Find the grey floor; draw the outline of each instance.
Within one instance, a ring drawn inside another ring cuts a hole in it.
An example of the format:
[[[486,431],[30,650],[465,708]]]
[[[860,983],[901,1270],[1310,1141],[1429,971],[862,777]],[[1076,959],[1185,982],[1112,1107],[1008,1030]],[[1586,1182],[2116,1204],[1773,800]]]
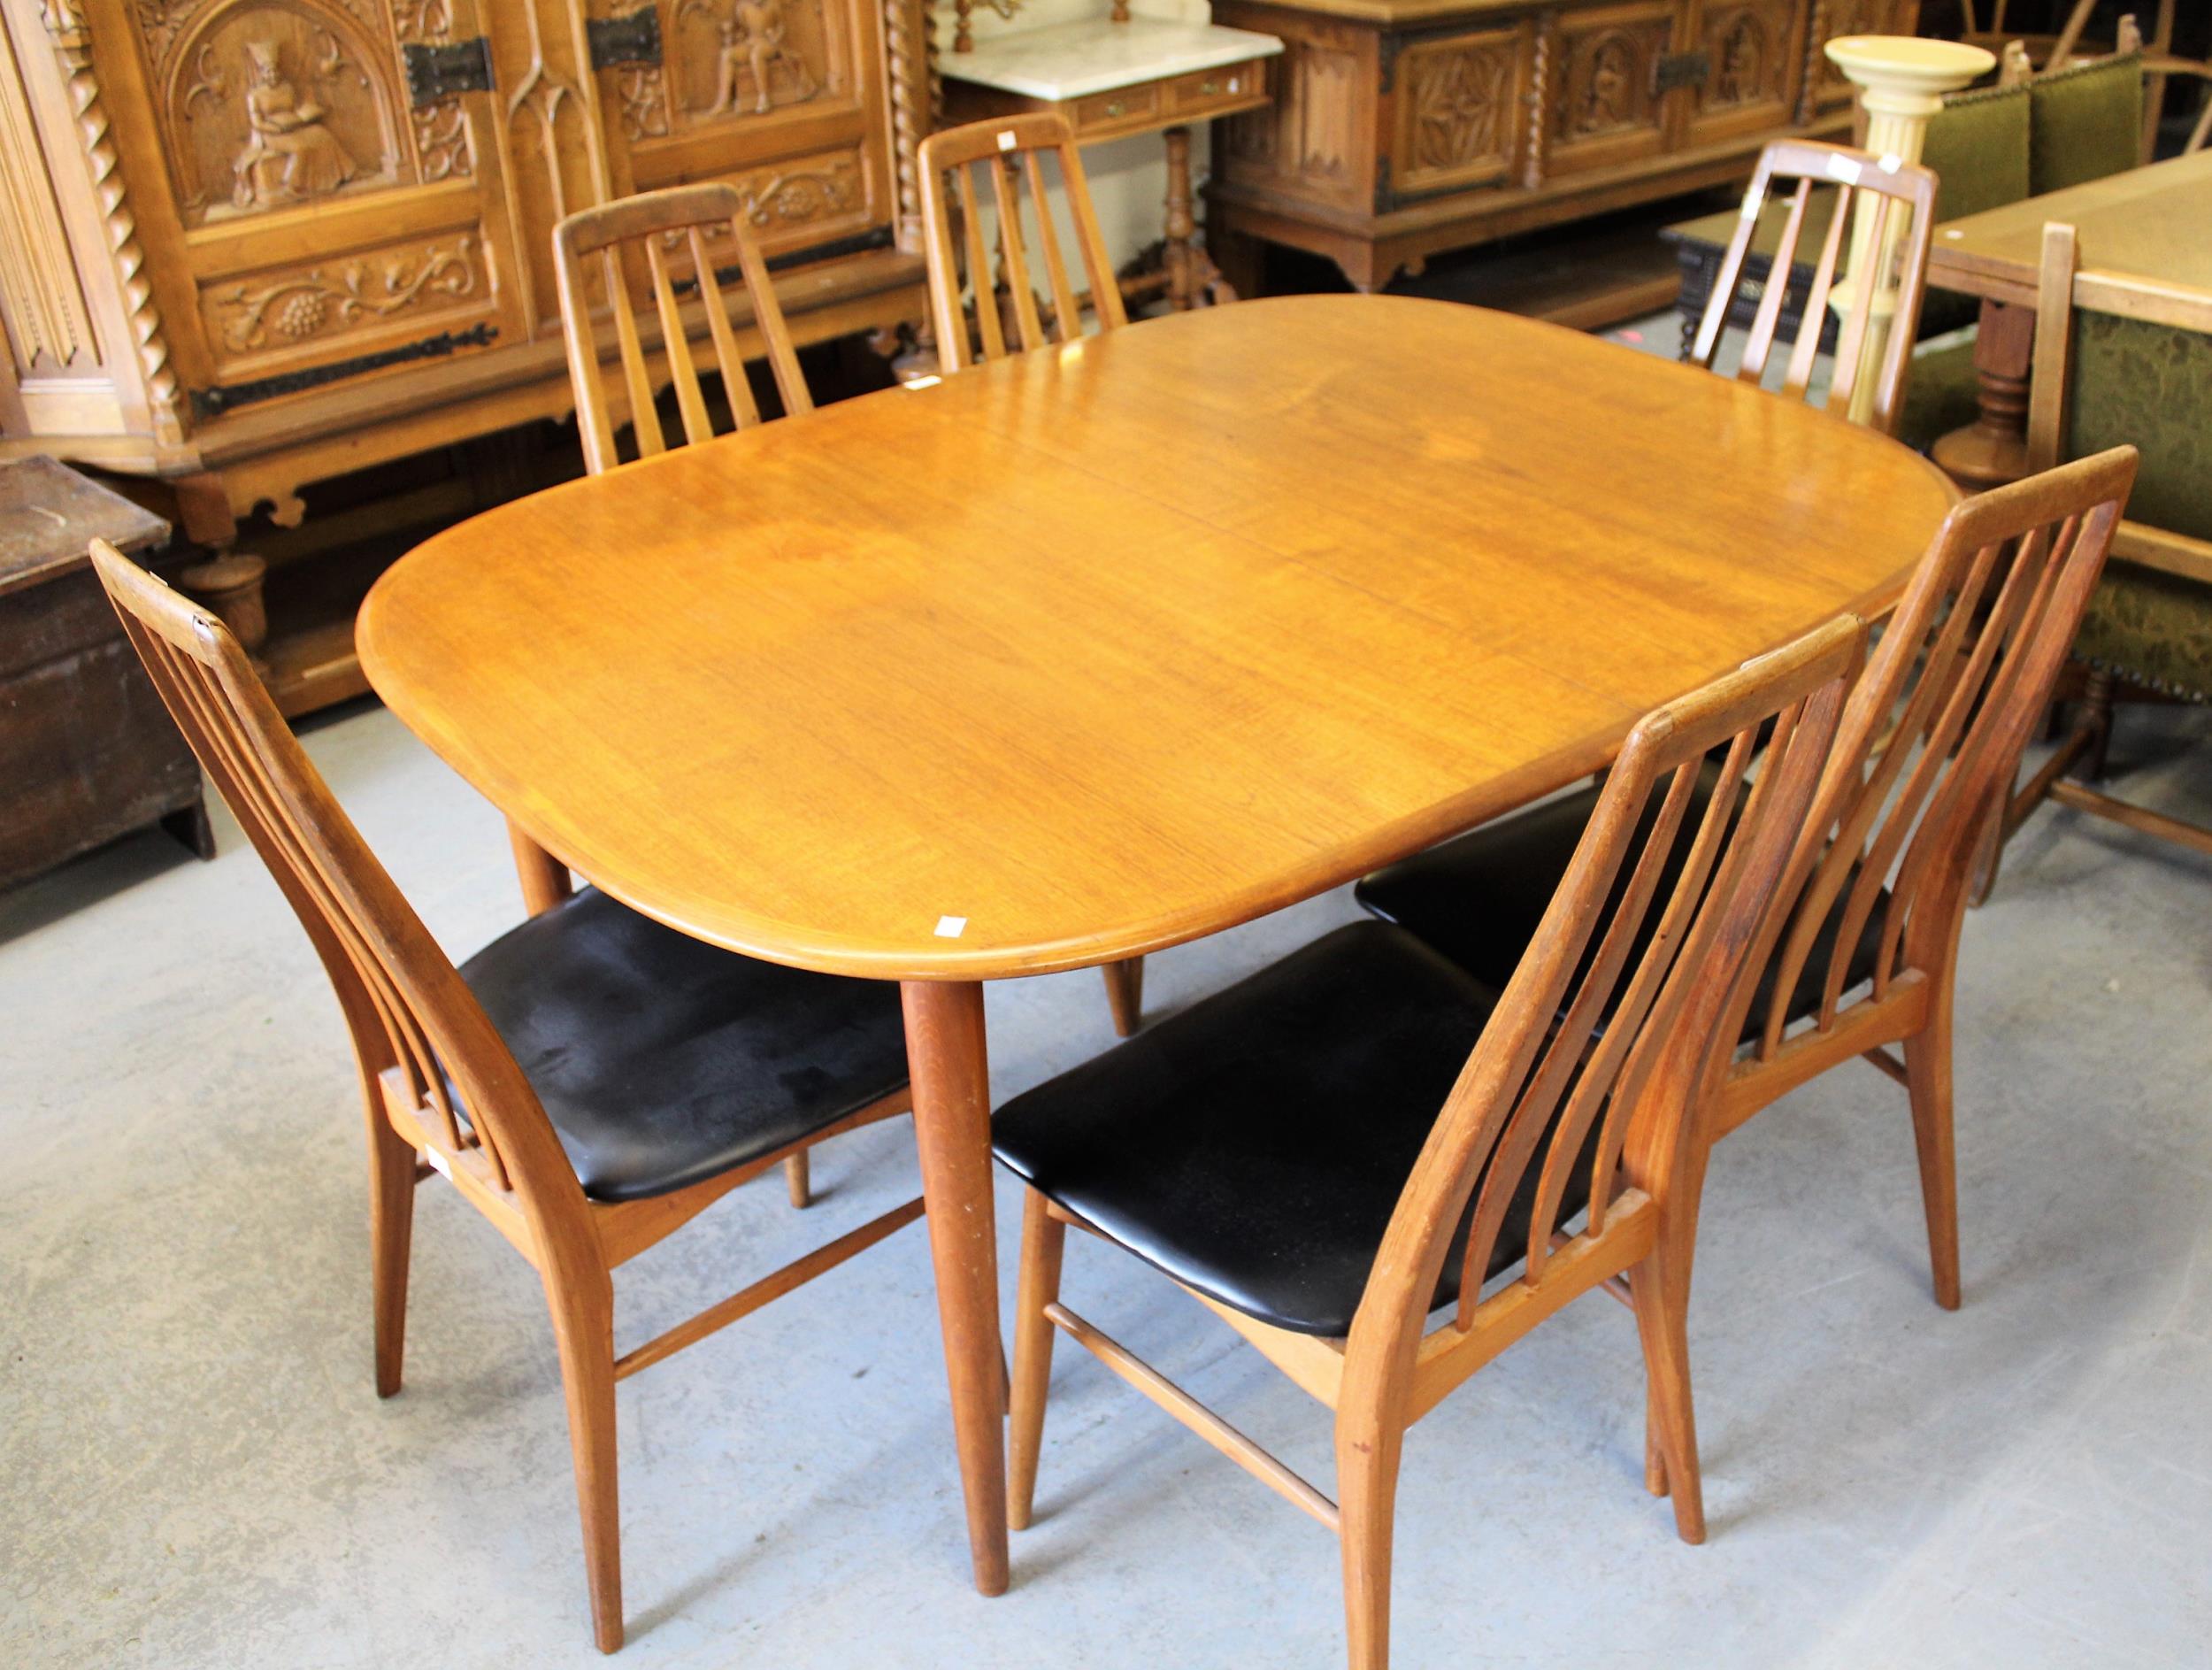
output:
[[[1784,1102],[1726,1144],[1711,1174],[1693,1323],[1712,1538],[1689,1550],[1640,1486],[1640,1384],[1631,1319],[1594,1297],[1516,1349],[1416,1431],[1401,1509],[1399,1666],[1546,1663],[1693,1666],[2204,1666],[2212,1652],[2212,865],[2062,811],[2046,811],[2015,845],[1999,895],[1967,927],[1958,1065],[1967,1304],[1947,1316],[1931,1304],[1902,1093],[1870,1069],[1838,1073]],[[9,1666],[580,1666],[593,1663],[554,1355],[534,1279],[477,1214],[434,1185],[419,1210],[407,1389],[388,1404],[372,1393],[359,1114],[336,1011],[275,889],[226,817],[219,858],[198,866],[149,835],[0,898],[0,1662]],[[1085,1359],[1058,1363],[1036,1528],[1016,1538],[1013,1591],[987,1603],[969,1588],[925,1242],[918,1228],[622,1388],[620,1410],[630,1666],[1317,1666],[1340,1663],[1335,1551],[1327,1536]],[[385,712],[370,708],[313,729],[309,748],[440,937],[458,953],[518,918],[500,820]],[[618,1278],[623,1338],[632,1342],[915,1187],[910,1139],[892,1127],[824,1151],[825,1200],[795,1214],[776,1183],[745,1189]],[[1075,1302],[1319,1481],[1330,1477],[1324,1415],[1197,1307],[1099,1247],[1071,1251]],[[1110,1042],[1099,983],[1086,974],[996,988],[989,999],[998,1087],[1009,1093]],[[1350,913],[1336,896],[1156,960],[1153,1012],[1187,1002]],[[2166,712],[2128,725],[2129,789],[2175,810],[2212,816],[2212,715]]]

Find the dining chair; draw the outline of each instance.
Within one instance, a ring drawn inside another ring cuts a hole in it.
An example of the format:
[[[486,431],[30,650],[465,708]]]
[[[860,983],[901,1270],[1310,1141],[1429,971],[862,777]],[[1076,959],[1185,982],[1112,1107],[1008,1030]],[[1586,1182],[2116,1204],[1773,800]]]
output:
[[[367,1121],[376,1392],[390,1397],[401,1386],[414,1189],[429,1174],[442,1176],[539,1271],[550,1312],[567,1409],[596,1645],[611,1652],[622,1643],[614,1385],[846,1260],[922,1214],[919,1198],[878,1217],[626,1351],[615,1351],[612,1270],[664,1239],[734,1187],[828,1138],[910,1111],[897,988],[773,966],[708,947],[588,889],[527,920],[456,968],[425,927],[314,769],[226,627],[102,542],[93,543],[93,563],[157,690],[301,921],[334,989],[353,1043]]]
[[[554,229],[555,273],[565,346],[588,474],[599,474],[623,461],[618,433],[626,426],[637,457],[657,456],[670,445],[657,404],[657,382],[630,300],[640,269],[652,297],[658,349],[675,396],[684,444],[709,441],[716,432],[692,345],[703,318],[729,418],[739,429],[764,421],[747,371],[747,358],[766,356],[786,414],[810,412],[814,406],[772,281],[756,243],[745,230],[745,199],[727,182],[669,187],[569,214]],[[574,885],[570,869],[511,820],[510,841],[526,907],[534,914],[568,897]],[[808,1155],[792,1155],[785,1166],[790,1201],[802,1209],[812,1199]],[[734,266],[718,270],[710,241],[725,227],[734,250]],[[594,309],[595,288],[611,320],[617,385],[611,389],[607,336]],[[733,281],[740,308],[737,326],[722,287]],[[688,312],[680,300],[679,287],[695,296]]]
[[[1647,1479],[1672,1495],[1678,1535],[1694,1543],[1705,1535],[1686,1355],[1686,1304],[1703,1151],[1695,1118],[1749,997],[1737,975],[1773,935],[1767,906],[1827,755],[1863,633],[1847,617],[1651,713],[1633,728],[1522,960],[1497,988],[1475,980],[1402,930],[1372,920],[1344,927],[1004,1106],[993,1119],[997,1158],[1026,1184],[1010,1397],[1010,1516],[1018,1529],[1031,1515],[1055,1329],[1064,1332],[1197,1435],[1340,1535],[1353,1670],[1386,1665],[1394,1499],[1405,1431],[1476,1371],[1572,1299],[1605,1286],[1633,1304],[1648,1381]],[[1163,1271],[1333,1412],[1339,1504],[1059,1300],[1065,1229],[1073,1223]],[[1745,779],[1757,735],[1771,722],[1774,737],[1737,818],[1695,806],[1694,786],[1712,769],[1728,789]],[[1687,861],[1663,875],[1678,830],[1687,843]]]
[[[1862,1056],[1909,1090],[1937,1303],[1948,1310],[1960,1303],[1952,1076],[1952,1034],[1958,945],[1970,882],[2096,584],[2136,473],[2136,450],[2122,446],[1967,500],[1950,512],[1908,584],[1850,697],[1827,772],[1781,894],[1789,929],[1760,970],[1740,1046],[1717,1091],[1709,1130],[1717,1141],[1786,1093],[1839,1064]],[[1355,892],[1371,913],[1406,929],[1479,980],[1494,981],[1516,966],[1537,936],[1528,897],[1565,871],[1578,838],[1603,805],[1601,792],[1588,789],[1485,827],[1363,880]],[[1710,773],[1699,796],[1732,792]]]
[[[948,370],[963,369],[981,361],[1080,338],[1082,302],[1087,299],[1103,330],[1128,323],[1117,278],[1096,220],[1079,149],[1065,119],[1045,112],[976,122],[930,135],[919,150],[929,289],[940,353]],[[1116,1032],[1125,1038],[1141,1024],[1143,962],[1140,957],[1101,966]],[[1056,157],[1088,289],[1079,297],[1073,288],[1048,198],[1043,158],[1048,151]],[[1049,319],[1041,312],[1034,290],[1026,222],[1034,218],[1037,263],[1051,298]],[[995,213],[997,267],[992,266],[979,210],[987,198]],[[971,332],[964,295],[972,289],[975,327]]]
[[[1743,201],[1742,211],[1686,358],[1709,370],[1718,355],[1769,195],[1793,180],[1789,211],[1772,258],[1771,272],[1786,273],[1799,261],[1798,244],[1809,220],[1820,221],[1816,198],[1825,198],[1825,227],[1796,335],[1784,367],[1782,394],[1807,398],[1835,289],[1847,226],[1856,216],[1870,217],[1874,248],[1879,249],[1899,214],[1908,217],[1898,238],[1895,304],[1872,397],[1870,423],[1886,434],[1896,429],[1924,295],[1937,189],[1936,175],[1924,166],[1814,141],[1783,140],[1765,145]],[[1826,410],[1847,412],[1873,312],[1875,286],[1854,281],[1836,338]],[[1744,342],[1737,379],[1759,385],[1769,371],[1789,286],[1769,284],[1761,296]]]
[[[2179,820],[2093,787],[2102,777],[2123,686],[2134,697],[2212,704],[2212,486],[2203,467],[2203,437],[2212,427],[2212,294],[2150,296],[2124,277],[2083,271],[2078,228],[2055,221],[2045,227],[2029,404],[2028,450],[2031,467],[2046,468],[2126,435],[2143,453],[2142,477],[2115,539],[2113,559],[2091,602],[2073,650],[2089,670],[2076,720],[2056,750],[2012,799],[2003,827],[2006,839],[2047,798],[2201,852],[2212,853],[2212,827]]]
[[[1079,150],[1065,119],[1048,112],[986,119],[931,135],[918,150],[928,283],[939,351],[948,370],[963,369],[980,358],[987,361],[1080,337],[1082,304],[1087,300],[1103,330],[1128,323],[1110,257],[1099,228]],[[1055,156],[1088,289],[1079,297],[1073,288],[1048,201],[1043,160],[1048,151]],[[996,266],[987,249],[981,212],[987,200],[995,223]],[[1032,284],[1041,276],[1049,294],[1049,317],[1041,311]],[[1033,273],[1027,223],[1033,218],[1036,230]],[[973,292],[972,334],[963,292]]]

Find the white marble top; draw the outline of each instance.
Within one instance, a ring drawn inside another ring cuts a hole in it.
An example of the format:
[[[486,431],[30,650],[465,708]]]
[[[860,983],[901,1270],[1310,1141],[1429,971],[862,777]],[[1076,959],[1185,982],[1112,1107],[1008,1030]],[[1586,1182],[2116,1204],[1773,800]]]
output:
[[[1142,18],[1118,24],[1102,18],[1001,35],[980,40],[969,53],[942,52],[937,65],[944,76],[1035,98],[1061,101],[1281,53],[1284,43],[1272,35],[1239,29]]]

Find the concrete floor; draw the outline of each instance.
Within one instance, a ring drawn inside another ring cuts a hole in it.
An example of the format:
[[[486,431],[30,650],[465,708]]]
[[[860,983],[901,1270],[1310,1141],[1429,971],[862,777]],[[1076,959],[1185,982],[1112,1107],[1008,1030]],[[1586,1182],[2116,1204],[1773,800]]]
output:
[[[1641,1487],[1641,1384],[1630,1318],[1601,1298],[1573,1308],[1466,1387],[1414,1435],[1401,1505],[1397,1662],[1402,1668],[1545,1662],[1718,1666],[2204,1666],[2212,1655],[2212,863],[2049,809],[2015,843],[1997,898],[1968,924],[1957,1061],[1967,1305],[1947,1316],[1932,1304],[1902,1093],[1869,1068],[1831,1074],[1731,1139],[1710,1177],[1693,1327],[1712,1538],[1689,1550]],[[475,1212],[433,1184],[419,1210],[406,1391],[384,1404],[372,1392],[359,1112],[338,1015],[305,943],[237,828],[219,811],[221,857],[202,866],[150,835],[0,897],[0,1666],[316,1666],[593,1664],[557,1368],[535,1279]],[[925,1241],[918,1228],[621,1389],[629,1666],[1331,1666],[1341,1662],[1335,1550],[1327,1536],[1064,1345],[1056,1374],[1036,1528],[1016,1537],[1013,1591],[988,1603],[970,1589]],[[520,915],[498,817],[380,709],[362,708],[311,730],[309,749],[435,932],[462,954]],[[621,1340],[633,1343],[916,1188],[910,1139],[894,1127],[861,1134],[817,1158],[822,1204],[795,1214],[774,1181],[736,1195],[618,1277]],[[1134,1264],[1085,1243],[1069,1255],[1071,1300],[1325,1486],[1326,1417],[1222,1327]],[[1010,1094],[1110,1042],[1099,981],[1087,974],[995,988],[989,998],[997,1091]],[[2212,714],[2131,716],[2120,745],[2129,792],[2188,816],[2212,817]],[[1353,913],[1337,895],[1154,961],[1152,1013],[1191,1000]]]

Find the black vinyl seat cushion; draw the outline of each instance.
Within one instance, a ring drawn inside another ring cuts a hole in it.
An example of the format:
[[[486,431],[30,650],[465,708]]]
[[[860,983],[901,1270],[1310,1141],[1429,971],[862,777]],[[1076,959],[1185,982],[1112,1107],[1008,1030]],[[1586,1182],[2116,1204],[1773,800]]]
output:
[[[797,970],[721,950],[664,926],[588,888],[524,923],[472,957],[459,971],[513,1053],[555,1127],[588,1197],[610,1203],[647,1198],[703,1181],[816,1131],[901,1088],[909,1076],[899,995],[895,985]]]
[[[1348,1334],[1388,1224],[1417,1158],[1496,1002],[1494,993],[1407,933],[1376,921],[1347,926],[1080,1066],[1009,1102],[993,1120],[998,1158],[1024,1180],[1180,1282],[1230,1307],[1285,1329],[1333,1337]],[[1538,1167],[1532,1166],[1502,1234],[1492,1274],[1520,1259]],[[1456,1297],[1464,1220],[1435,1298],[1439,1305]],[[1563,1221],[1586,1201],[1586,1167],[1578,1166]]]
[[[1590,786],[1486,825],[1366,877],[1354,889],[1356,900],[1375,917],[1408,929],[1482,982],[1502,990],[1532,941],[1597,805],[1600,789]],[[1645,952],[1683,868],[1719,779],[1719,766],[1709,759],[1702,768],[1627,966],[1632,971]],[[1788,1018],[1793,1022],[1817,1012],[1848,885],[1815,939],[1792,997]],[[1871,981],[1878,961],[1887,901],[1886,889],[1869,915],[1852,951],[1842,990]],[[1607,920],[1628,889],[1637,856],[1655,823],[1663,797],[1664,783],[1647,807],[1607,904]],[[1757,984],[1741,1035],[1747,1042],[1760,1035],[1771,999],[1776,970],[1770,965]],[[1594,935],[1582,961],[1586,970],[1597,951]]]

